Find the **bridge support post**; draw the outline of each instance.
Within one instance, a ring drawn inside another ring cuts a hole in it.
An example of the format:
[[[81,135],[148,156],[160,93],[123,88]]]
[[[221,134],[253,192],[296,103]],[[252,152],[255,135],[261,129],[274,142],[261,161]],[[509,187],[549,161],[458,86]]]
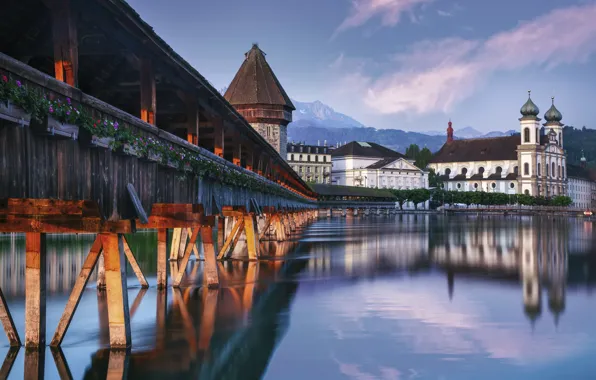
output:
[[[197,227],[193,229],[191,238],[189,243],[186,247],[182,260],[180,262],[176,276],[173,283],[173,287],[179,287],[186,270],[192,251],[192,247],[196,244],[196,241],[200,232],[201,227]]]
[[[158,228],[157,245],[157,285],[158,289],[163,289],[167,287],[167,229],[163,228]]]
[[[201,227],[201,235],[203,246],[205,262],[204,263],[204,281],[209,289],[220,287],[219,286],[219,280],[214,242],[213,241],[213,223],[205,222]]]
[[[249,260],[257,260],[259,251],[258,231],[256,229],[256,222],[254,213],[246,213],[244,216],[244,222],[246,238],[246,242],[248,250],[248,254]]]
[[[225,239],[225,219],[227,219],[223,216],[218,216],[217,219],[217,251],[221,250],[223,246]]]
[[[25,348],[36,348],[45,345],[46,313],[46,235],[42,233],[26,233],[26,259],[25,280],[26,284],[25,337]]]
[[[125,348],[130,347],[131,343],[130,318],[129,311],[126,272],[126,265],[123,240],[123,235],[111,233],[109,234],[100,234],[104,253],[106,276],[106,281],[110,343],[110,348]]]
[[[100,291],[105,290],[106,286],[105,275],[105,271],[104,258],[103,254],[100,254],[96,268],[97,272],[97,287],[98,291]]]

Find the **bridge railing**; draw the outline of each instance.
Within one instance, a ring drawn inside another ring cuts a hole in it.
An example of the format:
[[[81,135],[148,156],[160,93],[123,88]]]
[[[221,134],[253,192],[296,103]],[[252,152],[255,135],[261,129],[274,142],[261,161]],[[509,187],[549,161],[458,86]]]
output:
[[[23,125],[40,128],[48,134],[62,134],[87,143],[91,146],[116,149],[125,154],[140,156],[178,169],[183,173],[209,177],[241,187],[252,185],[264,191],[309,201],[316,200],[309,194],[305,194],[280,181],[276,182],[228,161],[201,147],[195,145],[109,104],[85,93],[0,52],[0,86],[4,85],[8,91],[21,91],[19,95],[23,102],[33,103],[31,107],[40,120],[23,120]],[[0,109],[0,113],[5,112],[8,99],[7,91],[0,91],[0,103],[5,106]],[[76,118],[64,113],[69,111],[84,115]]]

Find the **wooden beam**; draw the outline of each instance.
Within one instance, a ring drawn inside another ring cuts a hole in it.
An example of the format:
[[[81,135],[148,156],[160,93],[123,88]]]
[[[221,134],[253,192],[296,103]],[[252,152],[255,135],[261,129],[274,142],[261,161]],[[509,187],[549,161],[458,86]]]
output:
[[[220,157],[224,158],[224,128],[222,120],[220,118],[216,118],[214,121],[214,154]]]
[[[0,368],[0,379],[8,379],[16,358],[17,358],[20,347],[11,346],[8,351],[2,364]]]
[[[51,351],[57,371],[61,380],[72,380],[73,377],[63,352],[60,347],[51,347]]]
[[[129,245],[125,236],[122,236],[124,250],[126,257],[132,268],[142,288],[148,288],[149,286],[147,281]]]
[[[174,228],[172,234],[172,242],[170,248],[170,253],[169,260],[172,261],[177,261],[178,259],[178,250],[179,250],[181,234],[182,228]]]
[[[105,262],[108,311],[110,342],[110,348],[128,348],[131,344],[130,318],[129,311],[128,296],[126,274],[126,264],[122,234],[100,234],[101,238]]]
[[[156,121],[155,119],[156,109],[156,92],[155,75],[151,59],[145,57],[140,60],[141,66],[140,74],[141,116],[142,120],[150,124],[155,125]]]
[[[217,257],[218,260],[225,258],[230,250],[231,244],[235,240],[236,236],[241,233],[241,229],[244,224],[243,218],[234,218],[234,224],[232,230],[226,239],[221,248]]]
[[[196,240],[199,234],[200,227],[193,229],[190,241],[185,250],[184,255],[180,263],[176,277],[173,283],[173,287],[179,287],[186,269],[188,262],[192,252],[192,246],[196,245]],[[177,250],[176,253],[177,256]]]
[[[33,348],[25,348],[24,372],[23,379],[27,380],[31,380],[44,379],[45,367],[45,347],[37,347]]]
[[[211,224],[201,226],[201,232],[202,242],[204,250],[204,281],[208,288],[215,288],[219,287],[219,279],[218,275],[215,249],[213,239],[213,225]]]
[[[45,345],[46,317],[46,256],[46,235],[39,233],[26,233],[26,258],[25,281],[26,292],[25,319],[25,347],[30,348],[36,348]]]
[[[9,341],[10,347],[20,347],[21,343],[17,330],[15,326],[7,304],[4,296],[0,288],[0,321],[2,324],[5,332]]]
[[[68,84],[74,87],[78,87],[78,44],[76,14],[72,8],[69,0],[46,0],[45,3],[49,5],[52,21],[52,30],[54,49],[54,60],[55,78]]]
[[[247,213],[244,217],[244,223],[246,238],[246,244],[247,244],[249,260],[257,260],[259,254],[258,233],[256,229],[256,222],[254,213]]]
[[[54,347],[61,345],[67,331],[78,306],[82,295],[85,289],[91,274],[98,261],[102,247],[101,237],[97,236],[84,262],[79,275],[76,280],[72,291],[70,295],[63,313],[57,327],[50,345]]]
[[[157,245],[157,285],[158,289],[163,289],[167,287],[167,228],[158,228]]]

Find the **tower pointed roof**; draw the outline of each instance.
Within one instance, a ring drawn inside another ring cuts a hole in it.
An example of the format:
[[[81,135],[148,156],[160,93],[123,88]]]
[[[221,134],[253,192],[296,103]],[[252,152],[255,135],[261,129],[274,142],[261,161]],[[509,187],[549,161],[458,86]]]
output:
[[[225,98],[233,105],[252,105],[256,104],[265,105],[274,105],[286,107],[292,110],[296,109],[266,60],[264,52],[259,48],[258,44],[253,44],[252,48],[245,54],[245,59],[240,68],[224,95]]]

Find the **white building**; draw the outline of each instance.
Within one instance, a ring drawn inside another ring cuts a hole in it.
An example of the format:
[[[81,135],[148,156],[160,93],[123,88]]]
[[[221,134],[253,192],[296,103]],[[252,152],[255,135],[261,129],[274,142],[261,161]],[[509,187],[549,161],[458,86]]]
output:
[[[446,190],[498,192],[512,194],[520,193],[550,197],[567,194],[566,155],[563,148],[562,115],[553,104],[544,116],[546,121],[541,128],[538,108],[529,97],[519,112],[523,115],[520,119],[520,134],[511,136],[460,140],[454,140],[452,123],[448,122],[447,141],[431,160],[428,166],[443,179]]]
[[[375,143],[354,141],[335,149],[332,153],[332,185],[357,186],[384,189],[407,189],[428,188],[428,173],[414,165],[414,161],[406,158],[404,155]],[[404,205],[404,208],[413,208],[413,205]]]
[[[324,146],[307,145],[300,143],[287,143],[287,157],[286,159],[291,166],[300,176],[304,181],[322,184],[329,184],[332,165],[331,158],[331,153],[332,147]]]
[[[582,166],[568,165],[568,195],[573,202],[571,206],[588,210],[592,208],[593,186],[594,182],[591,177],[590,172],[584,167],[586,159],[582,155]]]

